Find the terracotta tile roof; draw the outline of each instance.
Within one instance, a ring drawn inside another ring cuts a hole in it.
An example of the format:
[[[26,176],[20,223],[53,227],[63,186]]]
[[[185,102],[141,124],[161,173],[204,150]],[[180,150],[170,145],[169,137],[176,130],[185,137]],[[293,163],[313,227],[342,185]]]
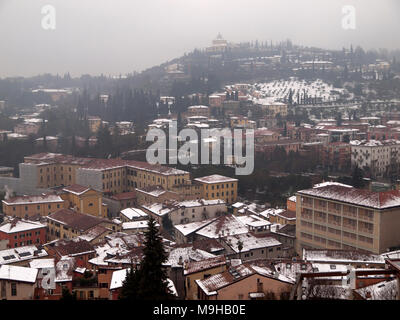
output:
[[[49,215],[48,219],[58,222],[80,231],[85,231],[98,225],[105,220],[98,218],[91,215],[79,213],[75,211],[68,209],[63,209]]]
[[[355,205],[363,206],[378,209],[385,209],[400,206],[400,190],[395,190],[380,192],[375,192],[363,189],[349,188],[341,186],[329,185],[324,187],[302,190],[298,192],[301,195],[307,195],[325,199],[339,201]]]
[[[111,197],[113,199],[118,201],[125,200],[135,199],[136,197],[136,192],[134,191],[130,191],[132,192],[128,192],[116,194]]]
[[[44,195],[24,196],[19,196],[7,199],[2,202],[8,205],[27,204],[35,204],[53,202],[61,202],[65,201],[59,196],[54,194],[42,194]]]
[[[199,261],[192,261],[187,264],[184,271],[184,274],[187,275],[198,272],[203,271],[225,265],[226,264],[226,260],[225,256],[218,256],[216,257]]]
[[[192,243],[194,249],[198,249],[209,252],[209,253],[213,253],[221,251],[226,249],[220,244],[220,242],[215,239],[203,239],[201,240],[197,240]]]
[[[76,164],[81,166],[81,168],[96,170],[100,170],[117,168],[121,167],[128,167],[159,173],[166,175],[178,175],[189,174],[186,171],[180,170],[166,166],[158,165],[152,165],[146,162],[135,161],[133,160],[111,159],[84,158],[80,158],[69,155],[60,154],[52,153],[40,153],[25,157],[25,162],[29,162],[37,164],[59,163],[68,164]]]
[[[93,245],[91,245],[88,241],[79,239],[74,239],[72,240],[59,240],[50,244],[49,246],[61,256],[80,255],[78,254],[90,253],[95,252]]]
[[[92,188],[84,186],[76,184],[75,184],[64,188],[63,187],[63,191],[69,192],[80,195],[80,194],[84,193]]]
[[[296,212],[294,211],[288,210],[286,210],[282,212],[276,215],[289,219],[295,219],[296,217]]]

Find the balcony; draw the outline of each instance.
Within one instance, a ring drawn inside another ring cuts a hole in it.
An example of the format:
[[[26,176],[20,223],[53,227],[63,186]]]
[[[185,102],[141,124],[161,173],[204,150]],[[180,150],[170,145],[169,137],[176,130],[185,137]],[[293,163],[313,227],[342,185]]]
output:
[[[343,228],[346,229],[353,231],[357,231],[357,229],[356,225],[348,224],[343,224]]]
[[[358,219],[360,219],[366,221],[373,222],[374,218],[373,220],[373,215],[372,217],[367,215],[360,214],[358,215]]]
[[[314,218],[315,222],[320,222],[325,224],[326,222],[326,218],[322,218],[322,217],[315,216]]]
[[[357,212],[343,211],[343,216],[357,218]]]
[[[329,225],[341,227],[342,225],[342,224],[341,220],[338,220],[328,219],[328,223]]]
[[[370,235],[373,235],[373,229],[365,228],[360,228],[359,226],[358,231],[358,232]]]

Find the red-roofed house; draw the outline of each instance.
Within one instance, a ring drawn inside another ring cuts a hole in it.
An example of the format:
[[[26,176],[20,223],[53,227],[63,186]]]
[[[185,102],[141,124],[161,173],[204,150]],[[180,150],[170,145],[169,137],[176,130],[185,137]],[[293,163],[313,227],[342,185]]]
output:
[[[38,222],[29,221],[18,218],[14,218],[11,222],[4,224],[0,227],[0,240],[8,240],[7,248],[12,248],[24,246],[29,245],[38,245],[46,243],[47,226]]]

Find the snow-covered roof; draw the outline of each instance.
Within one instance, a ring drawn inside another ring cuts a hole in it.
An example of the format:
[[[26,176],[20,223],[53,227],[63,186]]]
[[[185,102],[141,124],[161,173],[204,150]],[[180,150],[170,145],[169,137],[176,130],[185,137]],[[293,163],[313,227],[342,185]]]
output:
[[[218,256],[216,257],[215,257],[199,261],[194,261],[187,263],[185,267],[184,274],[186,275],[199,272],[202,271],[220,266],[222,266],[226,264],[226,260],[225,256]]]
[[[257,214],[267,219],[271,218],[270,217],[270,216],[274,216],[279,215],[279,214],[284,212],[285,210],[286,209],[276,208],[269,208]]]
[[[173,248],[169,253],[168,259],[167,260],[164,264],[164,265],[172,267],[183,267],[183,265],[179,262],[185,263],[183,262],[199,261],[215,257],[215,255],[200,249],[195,249],[191,246],[189,247],[181,247]]]
[[[293,280],[281,274],[277,273],[270,268],[266,264],[250,263],[246,263],[236,266],[232,266],[227,270],[221,273],[214,275],[202,280],[195,280],[198,285],[203,291],[208,296],[212,295],[216,295],[218,290],[231,284],[240,281],[245,278],[252,275],[256,274],[280,281],[292,284],[295,282]]]
[[[45,194],[47,195],[29,196],[20,196],[8,199],[2,201],[7,205],[14,205],[33,204],[50,203],[57,202],[61,202],[65,201],[59,196],[54,194]]]
[[[14,233],[21,232],[38,229],[47,227],[45,225],[38,222],[25,220],[16,218],[16,221],[12,221],[1,226],[0,228],[0,232],[9,233]]]
[[[268,221],[264,219],[260,218],[255,215],[244,215],[246,216],[241,216],[237,217],[237,219],[247,226],[255,227],[256,228],[270,225],[271,223]]]
[[[214,219],[202,220],[204,221],[188,223],[186,224],[174,225],[174,229],[175,227],[182,235],[186,236],[202,228],[216,219],[215,217]]]
[[[31,283],[35,283],[38,272],[38,270],[37,269],[18,266],[5,265],[1,265],[3,266],[0,266],[0,279],[7,280],[25,282]]]
[[[367,253],[358,251],[345,250],[323,249],[303,249],[303,260],[318,263],[316,262],[337,263],[349,263],[353,262],[372,263],[385,263],[384,257],[380,255],[376,255],[371,253]]]
[[[194,105],[196,106],[191,106],[187,108],[191,110],[194,109],[209,109],[209,107],[204,105]]]
[[[55,262],[54,258],[50,258],[52,259],[35,259],[31,261],[30,262],[29,264],[30,268],[40,269],[45,268],[54,268],[55,266]]]
[[[148,215],[143,210],[136,208],[127,208],[122,210],[121,209],[120,213],[130,220],[137,218],[147,217]]]
[[[130,272],[130,268],[126,268],[128,269],[124,269],[113,271],[110,286],[110,290],[113,290],[118,289],[122,287],[128,273]],[[177,292],[177,291],[174,284],[171,279],[167,278],[166,280],[168,289],[169,289],[171,294],[178,297]]]
[[[340,186],[349,188],[353,188],[353,186],[340,183],[336,182],[328,181],[326,182],[324,182],[317,184],[314,185],[313,188],[319,188],[327,186]]]
[[[348,203],[354,205],[363,206],[376,209],[385,209],[400,206],[400,190],[393,190],[381,192],[375,192],[367,190],[351,188],[337,185],[330,185],[328,186],[298,191],[298,194],[305,195],[337,201]]]
[[[353,146],[372,147],[388,146],[395,145],[399,145],[400,143],[400,141],[391,139],[392,140],[386,140],[382,141],[378,140],[354,140],[350,141],[350,144]]]
[[[223,216],[219,217],[214,221],[196,232],[197,235],[202,236],[208,238],[216,238],[239,234],[248,233],[248,228],[235,216],[229,215],[227,216]]]
[[[3,250],[0,251],[0,265],[10,264],[26,260],[48,256],[47,252],[43,249],[39,249],[35,246],[30,245],[32,246],[26,246],[9,249]]]
[[[112,276],[110,286],[110,290],[121,288],[126,277],[128,272],[130,272],[130,269],[123,269],[121,270],[117,270],[112,273]]]
[[[214,175],[200,177],[193,180],[203,183],[210,183],[208,184],[218,183],[235,182],[239,180],[237,179],[216,174]]]
[[[140,221],[136,221],[126,222],[122,224],[122,229],[124,230],[141,229],[147,229],[148,227],[148,220],[144,220]],[[159,227],[159,224],[156,224],[156,227]]]
[[[242,252],[246,252],[252,250],[270,247],[277,246],[283,244],[274,238],[270,237],[256,237],[248,233],[246,234],[242,234],[233,236],[229,236],[224,239],[224,242],[236,253]],[[240,241],[243,247],[241,251],[239,250],[238,245]]]

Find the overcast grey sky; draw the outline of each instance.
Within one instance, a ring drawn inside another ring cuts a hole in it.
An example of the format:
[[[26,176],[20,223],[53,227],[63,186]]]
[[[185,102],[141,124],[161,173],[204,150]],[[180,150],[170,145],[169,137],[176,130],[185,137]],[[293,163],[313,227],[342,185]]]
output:
[[[263,41],[267,40],[278,41],[290,38],[294,43],[329,48],[338,48],[360,45],[367,49],[374,48],[400,48],[400,0],[176,0],[0,0],[0,76],[29,76],[46,72],[63,74],[69,71],[74,76],[85,74],[116,74],[142,70],[179,56],[196,48],[207,47],[219,31],[229,41],[235,42],[256,40]],[[41,8],[48,3],[56,8],[56,30],[44,30],[41,25],[42,17]],[[343,16],[341,8],[345,5],[353,5],[356,9],[356,30],[344,30],[341,24]]]

